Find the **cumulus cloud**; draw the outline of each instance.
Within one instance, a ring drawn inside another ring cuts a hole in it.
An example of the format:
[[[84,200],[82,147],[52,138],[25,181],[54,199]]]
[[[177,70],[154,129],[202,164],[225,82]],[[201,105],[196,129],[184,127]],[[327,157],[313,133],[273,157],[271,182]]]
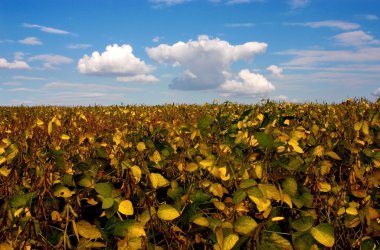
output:
[[[336,20],[325,20],[323,21],[310,22],[300,23],[285,23],[288,25],[292,25],[303,26],[313,28],[332,28],[344,30],[351,30],[356,29],[360,27],[360,25],[356,23],[342,21]]]
[[[283,71],[284,70],[280,67],[275,65],[271,65],[265,69],[272,73],[272,75],[279,78],[283,78],[284,77],[282,73]]]
[[[38,38],[34,37],[27,37],[23,39],[18,41],[19,43],[27,45],[41,45],[42,43]]]
[[[224,96],[231,96],[245,98],[253,98],[261,96],[264,96],[275,89],[275,86],[262,75],[257,73],[251,72],[247,69],[242,69],[239,73],[237,78],[232,80],[228,80],[220,86],[220,90]]]
[[[79,72],[83,74],[94,75],[104,75],[117,76],[119,77],[118,81],[125,82],[129,82],[133,81],[138,82],[155,82],[159,80],[150,74],[154,69],[154,67],[145,63],[145,62],[138,58],[133,54],[133,50],[131,46],[127,44],[120,46],[115,44],[107,46],[104,52],[100,53],[97,51],[93,52],[91,56],[85,55],[78,61],[77,67]]]
[[[208,36],[202,35],[196,40],[191,40],[187,42],[178,42],[172,45],[162,44],[153,48],[147,48],[146,51],[151,59],[157,62],[174,66],[180,66],[184,71],[181,75],[173,79],[169,87],[173,89],[188,90],[214,89],[224,83],[229,74],[230,69],[230,65],[234,62],[241,60],[252,60],[255,54],[265,52],[267,45],[266,43],[253,42],[249,42],[239,45],[232,45],[228,42],[217,38],[211,40]]]
[[[43,26],[35,24],[32,24],[24,23],[22,26],[26,28],[34,28],[38,29],[43,32],[54,34],[63,35],[67,35],[72,34],[72,33],[65,30],[53,28],[51,27]]]
[[[372,94],[375,96],[380,97],[380,87],[376,89]]]
[[[56,66],[63,64],[69,64],[73,62],[74,61],[70,58],[65,56],[53,54],[41,54],[39,55],[33,56],[29,58],[28,57],[28,61],[32,61],[31,62],[35,61],[39,61],[43,62],[43,67],[46,69],[57,69]]]
[[[0,58],[0,69],[15,69],[26,70],[30,69],[30,66],[24,61],[16,59],[12,62],[8,62],[7,59],[3,58]]]
[[[92,45],[90,44],[69,44],[67,47],[67,48],[72,49],[86,49],[92,47]]]
[[[380,41],[375,39],[374,38],[373,36],[361,30],[356,30],[358,31],[347,32],[334,36],[333,39],[337,42],[342,45],[349,46],[354,46],[373,45],[380,45]]]

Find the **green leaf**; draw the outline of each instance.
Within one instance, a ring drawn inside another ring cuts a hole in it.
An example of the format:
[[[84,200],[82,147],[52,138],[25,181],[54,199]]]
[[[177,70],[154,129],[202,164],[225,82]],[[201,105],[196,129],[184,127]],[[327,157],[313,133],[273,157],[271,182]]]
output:
[[[310,232],[311,234],[314,238],[316,240],[323,245],[328,247],[332,247],[333,246],[335,242],[334,233],[334,228],[330,225],[326,223],[322,223],[317,226],[312,228]]]
[[[260,250],[265,250],[269,249],[274,250],[292,250],[293,248],[290,242],[289,241],[278,234],[276,233],[271,233],[269,237],[267,236],[263,238],[261,244],[256,248]]]
[[[303,202],[304,206],[308,208],[313,208],[314,206],[313,207],[314,196],[312,194],[308,192],[304,192],[299,199]]]
[[[362,242],[362,243],[360,247],[360,250],[372,250],[376,249],[376,246],[374,240],[370,238],[366,239]]]
[[[293,177],[287,177],[282,183],[283,191],[291,196],[296,196],[297,192],[298,185],[296,181]]]
[[[239,187],[243,189],[246,189],[253,186],[257,185],[257,183],[254,179],[250,178],[251,179],[244,180],[240,183]]]
[[[88,222],[84,220],[82,220],[78,222],[77,221],[76,225],[78,233],[83,237],[87,239],[97,239],[102,237],[101,233],[98,228],[94,225],[92,225]]]
[[[67,187],[59,183],[59,184],[54,185],[52,189],[53,189],[53,195],[57,197],[59,197],[68,198],[72,196],[72,191]]]
[[[114,203],[114,198],[101,198],[102,200],[102,209],[107,209],[112,207]]]
[[[173,220],[179,217],[180,216],[180,212],[179,214],[178,210],[171,206],[166,204],[163,204],[159,206],[157,213],[158,217],[163,220]]]
[[[99,195],[100,195],[105,198],[109,198],[112,197],[112,184],[109,182],[103,182],[101,183],[96,183],[95,185],[95,189]]]
[[[263,132],[256,132],[254,135],[258,142],[260,147],[262,148],[266,148],[270,149],[273,148],[274,142],[273,136],[271,134],[267,134]]]
[[[291,225],[295,230],[300,231],[306,231],[310,229],[313,225],[314,221],[313,217],[309,216],[304,216],[306,217],[301,217],[291,222]]]
[[[315,242],[315,241],[311,234],[307,231],[308,232],[297,232],[292,235],[292,239],[293,245],[296,250],[301,250],[310,249]]]
[[[247,196],[246,192],[242,189],[239,189],[235,191],[233,195],[233,203],[236,204],[237,204],[243,201]]]
[[[198,120],[198,128],[201,130],[205,130],[209,128],[212,122],[212,118],[213,119],[210,115],[206,115],[202,117]]]
[[[244,215],[238,218],[234,224],[234,229],[236,232],[241,234],[246,235],[250,234],[253,230],[257,228],[258,225],[254,219],[248,216],[244,216]]]
[[[29,206],[30,202],[31,204],[32,199],[36,197],[36,193],[34,192],[30,192],[30,193],[19,195],[17,195],[11,198],[9,202],[11,207],[15,208],[19,208]]]

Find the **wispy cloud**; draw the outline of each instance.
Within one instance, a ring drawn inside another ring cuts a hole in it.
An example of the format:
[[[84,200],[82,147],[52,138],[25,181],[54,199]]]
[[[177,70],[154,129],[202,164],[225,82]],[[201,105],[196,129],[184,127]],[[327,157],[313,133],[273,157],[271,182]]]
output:
[[[7,90],[10,92],[39,92],[39,90],[30,88],[13,88],[11,89]]]
[[[31,45],[42,45],[42,42],[36,37],[27,37],[23,39],[18,41],[20,44]]]
[[[375,96],[380,97],[380,87],[378,88],[375,90],[374,90],[372,94]]]
[[[67,48],[72,49],[87,49],[92,47],[92,45],[90,44],[69,44],[67,47]]]
[[[355,15],[355,18],[362,20],[373,21],[375,21],[379,19],[379,17],[375,15],[371,14],[357,14],[359,15]]]
[[[231,23],[225,24],[225,27],[232,28],[249,28],[254,26],[254,23],[246,22],[248,23]]]
[[[39,55],[33,56],[28,58],[28,61],[32,62],[35,61],[39,61],[43,62],[43,65],[44,69],[57,69],[56,66],[63,64],[69,64],[73,62],[74,61],[70,58],[65,56],[53,54],[41,54]]]
[[[360,25],[356,23],[342,21],[336,20],[325,20],[323,21],[310,22],[300,23],[285,23],[283,24],[288,25],[303,26],[313,28],[333,28],[343,30],[351,30],[356,29],[360,27]]]
[[[65,35],[74,34],[65,30],[55,28],[51,27],[44,26],[35,24],[31,24],[25,23],[21,25],[26,28],[34,28],[38,29],[43,32],[54,34],[63,35]]]
[[[17,80],[22,80],[33,81],[46,80],[46,78],[40,77],[25,76],[21,75],[15,75],[17,76],[13,76],[12,79]]]
[[[0,58],[0,69],[4,69],[17,70],[17,69],[22,70],[26,70],[30,69],[30,66],[24,61],[19,60],[15,60],[12,62],[8,62],[7,59],[3,58]]]
[[[299,9],[307,7],[311,2],[311,0],[289,0],[288,3],[291,9]]]
[[[159,7],[160,6],[170,6],[182,4],[187,2],[191,2],[193,0],[150,0],[150,3],[154,4],[154,5]]]
[[[346,46],[361,46],[376,45],[380,45],[380,41],[375,39],[374,38],[373,36],[361,30],[356,30],[358,31],[347,32],[336,35],[333,38],[338,44]]]

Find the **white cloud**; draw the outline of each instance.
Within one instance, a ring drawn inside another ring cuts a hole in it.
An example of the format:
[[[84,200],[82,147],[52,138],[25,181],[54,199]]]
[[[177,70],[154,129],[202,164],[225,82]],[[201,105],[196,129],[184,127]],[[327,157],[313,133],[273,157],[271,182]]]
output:
[[[96,75],[104,75],[127,76],[132,76],[144,74],[148,74],[155,69],[151,66],[146,64],[145,62],[138,58],[133,54],[133,50],[131,46],[127,44],[120,46],[115,44],[107,46],[104,52],[100,53],[97,51],[93,52],[91,56],[85,55],[78,61],[77,67],[79,72],[83,74]]]
[[[23,52],[17,51],[19,52],[15,52],[14,55],[14,59],[18,61],[20,61],[24,60],[24,57],[25,53]]]
[[[39,92],[38,90],[30,88],[14,88],[12,89],[8,90],[11,92]]]
[[[337,42],[342,45],[349,46],[354,46],[373,45],[380,45],[380,41],[375,39],[374,38],[373,36],[368,34],[361,30],[356,30],[358,31],[347,32],[339,34],[333,37],[333,39]]]
[[[311,0],[289,0],[288,3],[289,4],[291,9],[298,9],[307,7],[311,2]]]
[[[231,23],[225,24],[225,27],[232,28],[249,28],[255,26],[253,25],[255,24],[251,23],[247,22],[249,23]]]
[[[350,22],[346,22],[337,20],[326,20],[322,21],[311,22],[299,23],[286,23],[286,25],[295,25],[308,27],[313,28],[332,28],[344,30],[351,30],[356,29],[360,27],[360,25],[355,23]]]
[[[275,65],[271,65],[265,69],[272,73],[272,75],[279,78],[283,78],[284,77],[282,73],[283,71],[284,70],[280,67]]]
[[[220,90],[224,96],[232,96],[246,98],[252,98],[262,96],[264,96],[275,89],[275,86],[264,77],[260,74],[251,72],[247,69],[244,69],[239,72],[237,79],[232,80],[228,80],[220,86]]]
[[[369,21],[374,21],[379,19],[378,16],[371,14],[358,14],[360,15],[355,15],[356,18]]]
[[[67,48],[72,49],[86,49],[92,47],[92,45],[90,44],[71,44],[67,46]]]
[[[375,96],[380,97],[380,87],[376,89],[372,94]]]
[[[43,67],[46,69],[57,69],[56,66],[63,64],[69,64],[73,62],[74,61],[70,58],[65,56],[53,54],[41,54],[31,57],[30,58],[29,56],[28,61],[34,62],[32,61],[39,61],[43,62]]]
[[[38,38],[34,37],[27,37],[23,39],[18,41],[19,43],[27,45],[41,45],[42,43]]]
[[[13,62],[8,62],[7,59],[3,58],[0,58],[0,69],[15,69],[26,70],[30,69],[30,66],[24,61],[15,59]]]
[[[266,43],[253,42],[249,42],[239,45],[232,45],[226,41],[217,38],[211,39],[207,36],[203,35],[198,37],[198,40],[191,40],[187,42],[178,42],[172,45],[162,44],[153,48],[147,48],[146,50],[150,58],[160,63],[169,64],[173,66],[179,66],[183,68],[184,72],[181,76],[173,79],[169,87],[173,89],[190,90],[214,89],[224,83],[229,74],[230,66],[233,62],[241,60],[252,60],[255,54],[265,52],[267,45]]]
[[[129,76],[124,76],[118,77],[117,76],[116,81],[121,82],[126,82],[147,83],[151,83],[158,82],[159,80],[159,79],[152,75],[140,74],[139,75]]]
[[[169,6],[181,4],[184,3],[192,1],[190,0],[151,0],[149,1],[157,6]]]
[[[43,32],[54,34],[63,35],[67,35],[72,34],[72,33],[65,30],[58,29],[50,27],[38,25],[36,24],[31,24],[25,23],[21,26],[28,28],[36,28]]]
[[[152,40],[153,42],[158,43],[161,39],[161,37],[159,36],[155,36]]]

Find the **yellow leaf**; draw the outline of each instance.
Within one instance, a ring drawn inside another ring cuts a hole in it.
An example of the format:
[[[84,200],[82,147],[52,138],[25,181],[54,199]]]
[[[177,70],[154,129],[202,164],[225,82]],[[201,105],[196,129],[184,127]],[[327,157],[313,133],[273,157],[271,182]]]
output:
[[[150,207],[150,208],[141,213],[140,217],[139,215],[139,220],[142,225],[145,226],[146,222],[147,224],[151,218],[155,213],[156,215],[156,209],[154,207]]]
[[[146,146],[144,142],[139,142],[136,146],[136,147],[139,152],[143,152],[146,148]]]
[[[158,152],[156,149],[151,157],[150,155],[150,160],[157,164],[158,164],[159,161],[161,161],[161,157],[159,152]]]
[[[206,168],[213,167],[214,165],[214,160],[212,159],[206,159],[201,161],[200,160],[199,164],[202,168]]]
[[[311,228],[310,232],[311,234],[314,238],[316,240],[323,245],[327,247],[331,247],[334,245],[335,241],[334,234],[334,230],[332,226],[326,223],[322,223],[315,227]]]
[[[316,147],[315,146],[313,153],[315,156],[322,157],[324,153],[324,149],[323,146],[319,145]]]
[[[144,227],[141,223],[137,222],[133,222],[128,228],[127,232],[127,236],[129,239],[134,238],[145,236],[146,236],[145,229],[144,231]]]
[[[6,150],[2,147],[0,147],[0,155],[2,155],[5,151]]]
[[[354,129],[355,131],[359,131],[362,127],[362,122],[360,121],[361,122],[356,122],[354,125]]]
[[[265,200],[265,201],[261,199],[251,195],[247,196],[255,203],[259,212],[263,212],[264,211],[269,207],[271,206],[271,201],[268,199]]]
[[[249,234],[256,229],[258,225],[256,221],[251,217],[249,216],[243,215],[238,218],[234,224],[234,231],[240,234],[247,235]]]
[[[142,173],[140,168],[136,165],[132,166],[130,169],[132,174],[134,178],[136,183],[139,183],[140,182]]]
[[[51,120],[48,124],[48,134],[50,135],[52,132],[52,124]]]
[[[129,215],[133,215],[134,211],[132,203],[130,200],[124,200],[120,202],[118,209],[119,212],[123,214],[128,216]]]
[[[220,174],[220,178],[224,181],[226,181],[230,179],[230,174],[227,174],[227,168],[225,167],[220,167],[219,170]]]
[[[285,217],[274,217],[270,219],[273,221],[281,221],[285,219]]]
[[[327,155],[332,158],[336,160],[342,160],[341,157],[334,152],[333,151],[329,151],[325,153]]]
[[[157,215],[160,219],[165,220],[173,220],[179,217],[180,215],[180,214],[175,208],[171,206],[166,204],[163,204],[159,206],[157,213]]]
[[[318,182],[318,187],[320,192],[327,192],[331,191],[331,185],[329,183],[325,182]]]
[[[258,120],[263,121],[264,119],[264,115],[262,114],[258,114],[257,117]]]
[[[9,243],[5,242],[1,243],[0,244],[0,250],[13,250],[14,248]]]
[[[66,134],[62,134],[61,137],[62,140],[68,140],[71,138]]]
[[[0,173],[1,175],[6,177],[10,174],[11,170],[4,166],[5,167],[1,167],[0,169]],[[5,159],[3,156],[4,160],[3,162],[1,162],[1,160],[0,159],[0,164],[3,163],[5,160]]]
[[[221,211],[223,211],[226,207],[226,206],[223,202],[219,201],[214,201],[213,203],[216,208]]]
[[[79,235],[87,239],[97,239],[102,237],[101,233],[98,228],[94,225],[92,225],[88,222],[84,220],[82,220],[76,223]]]
[[[347,214],[354,215],[358,215],[358,212],[356,208],[354,207],[349,207],[348,208],[347,207],[345,211]]]
[[[87,121],[87,119],[85,115],[84,114],[80,114],[80,118],[86,121]]]
[[[337,212],[337,215],[340,216],[344,214],[345,214],[346,209],[344,207],[340,207]]]
[[[222,250],[231,250],[239,239],[239,236],[236,234],[229,234],[228,236],[224,238],[223,243]]]
[[[150,175],[150,179],[152,184],[154,188],[161,187],[169,185],[169,181],[160,174],[158,173],[151,173]]]
[[[369,125],[367,121],[363,121],[362,128],[361,128],[363,133],[366,135],[369,135]]]
[[[59,197],[68,198],[72,196],[72,193],[70,189],[60,184],[59,184],[54,187],[53,186],[54,193],[53,191],[54,196]]]
[[[297,152],[298,153],[304,153],[303,149],[299,147],[298,141],[294,139],[292,139],[288,141],[288,144],[292,146],[293,147],[293,151]]]
[[[263,168],[261,164],[255,165],[255,168],[254,168],[256,176],[260,179],[262,179],[263,175]]]
[[[52,221],[62,221],[62,218],[59,212],[57,211],[52,211],[51,216]]]
[[[193,172],[197,170],[198,168],[198,164],[193,162],[192,162],[188,164],[187,163],[185,170],[189,172]]]
[[[285,203],[291,208],[293,207],[292,205],[292,201],[290,195],[286,193],[283,193],[282,196],[282,201]]]
[[[221,198],[223,197],[223,188],[221,184],[219,183],[214,183],[212,184],[211,184],[209,189],[212,194]]]
[[[38,118],[37,117],[36,124],[39,126],[41,126],[45,123],[43,121]]]
[[[194,224],[205,227],[209,227],[209,222],[207,218],[203,217],[198,217],[194,219],[193,222]]]

